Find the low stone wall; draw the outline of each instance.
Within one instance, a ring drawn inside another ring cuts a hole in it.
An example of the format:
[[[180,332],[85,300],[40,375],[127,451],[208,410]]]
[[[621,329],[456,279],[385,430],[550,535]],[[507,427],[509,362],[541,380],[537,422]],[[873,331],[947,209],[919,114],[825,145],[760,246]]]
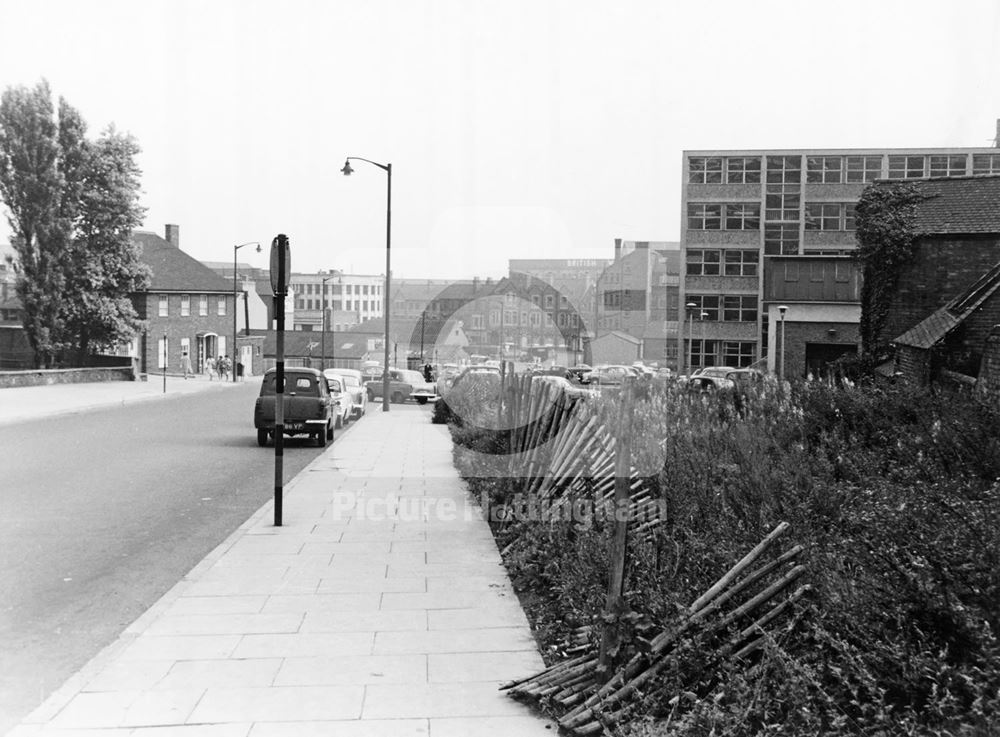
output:
[[[0,371],[0,389],[18,387],[74,383],[121,381],[134,381],[137,377],[131,364],[113,367],[85,368],[42,370]]]

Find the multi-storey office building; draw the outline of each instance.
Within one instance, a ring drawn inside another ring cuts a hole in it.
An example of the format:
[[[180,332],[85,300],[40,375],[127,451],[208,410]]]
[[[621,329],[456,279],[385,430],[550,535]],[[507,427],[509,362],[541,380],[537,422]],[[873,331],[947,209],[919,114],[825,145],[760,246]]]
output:
[[[709,365],[747,366],[758,363],[767,354],[769,305],[764,293],[764,273],[772,256],[803,258],[802,270],[809,271],[808,259],[816,256],[845,258],[855,248],[854,207],[865,186],[877,179],[907,179],[1000,173],[1000,151],[996,148],[945,148],[931,149],[687,150],[683,158],[680,304],[685,306],[687,325],[678,338],[680,356],[687,356],[694,367]],[[825,274],[830,264],[815,272]],[[788,258],[782,260],[782,268],[788,268]]]
[[[299,330],[322,330],[323,309],[327,309],[327,329],[339,324],[342,329],[383,315],[384,275],[354,275],[336,271],[325,273],[293,273],[290,278],[290,290],[294,294],[295,314],[294,329]]]

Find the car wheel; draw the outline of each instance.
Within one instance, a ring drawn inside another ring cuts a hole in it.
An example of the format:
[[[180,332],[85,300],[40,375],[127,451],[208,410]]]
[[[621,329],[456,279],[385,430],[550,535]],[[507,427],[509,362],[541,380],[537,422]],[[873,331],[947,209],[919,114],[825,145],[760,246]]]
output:
[[[335,424],[335,428],[338,429],[342,428],[344,423],[343,416],[339,414],[338,414],[336,418]]]
[[[328,427],[326,435],[327,436],[327,440],[332,440],[334,436],[334,428],[332,427]]]
[[[263,429],[257,429],[257,444],[261,447],[265,447],[267,444],[269,434],[267,430]]]
[[[316,433],[316,445],[321,448],[325,447],[326,443],[328,428],[324,428]]]
[[[392,403],[402,403],[403,399],[401,393],[396,392],[391,395],[391,399]]]
[[[418,397],[416,400],[418,404],[423,405],[427,404],[428,399],[425,397]]]

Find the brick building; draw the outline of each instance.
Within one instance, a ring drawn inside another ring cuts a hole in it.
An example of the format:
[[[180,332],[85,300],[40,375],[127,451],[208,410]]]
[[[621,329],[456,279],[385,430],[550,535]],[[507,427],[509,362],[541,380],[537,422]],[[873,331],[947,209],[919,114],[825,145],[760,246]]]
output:
[[[856,247],[854,232],[854,206],[866,185],[880,179],[918,180],[930,177],[950,177],[1000,174],[1000,152],[995,148],[916,148],[912,149],[830,149],[712,150],[684,151],[683,162],[681,249],[683,257],[680,304],[695,303],[695,313],[710,312],[702,339],[696,337],[692,352],[695,365],[730,364],[734,356],[750,364],[767,355],[772,316],[764,300],[764,278],[772,256],[845,256]],[[682,330],[678,338],[686,352],[686,333]]]
[[[200,373],[205,370],[205,362],[211,356],[228,355],[233,358],[232,343],[234,299],[231,282],[220,276],[180,249],[178,225],[166,225],[164,238],[152,232],[135,231],[132,238],[140,247],[140,260],[151,269],[151,281],[147,290],[131,294],[131,299],[140,319],[146,321],[146,330],[132,342],[130,353],[139,357],[142,373],[158,372],[179,373],[182,369],[182,358],[185,352],[189,355],[193,370]],[[249,374],[258,372],[261,360],[252,346],[248,344],[240,353]]]

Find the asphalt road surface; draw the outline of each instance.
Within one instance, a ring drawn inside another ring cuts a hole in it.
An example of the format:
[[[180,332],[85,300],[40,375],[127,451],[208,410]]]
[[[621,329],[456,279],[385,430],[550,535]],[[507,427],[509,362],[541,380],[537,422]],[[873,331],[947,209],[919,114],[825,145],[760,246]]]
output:
[[[3,468],[0,472],[0,736],[7,732],[173,586],[206,555],[274,495],[274,450],[258,447],[251,417],[258,384],[250,382],[243,386],[174,397],[0,427]],[[307,437],[286,440],[284,464],[286,482],[321,452]]]

